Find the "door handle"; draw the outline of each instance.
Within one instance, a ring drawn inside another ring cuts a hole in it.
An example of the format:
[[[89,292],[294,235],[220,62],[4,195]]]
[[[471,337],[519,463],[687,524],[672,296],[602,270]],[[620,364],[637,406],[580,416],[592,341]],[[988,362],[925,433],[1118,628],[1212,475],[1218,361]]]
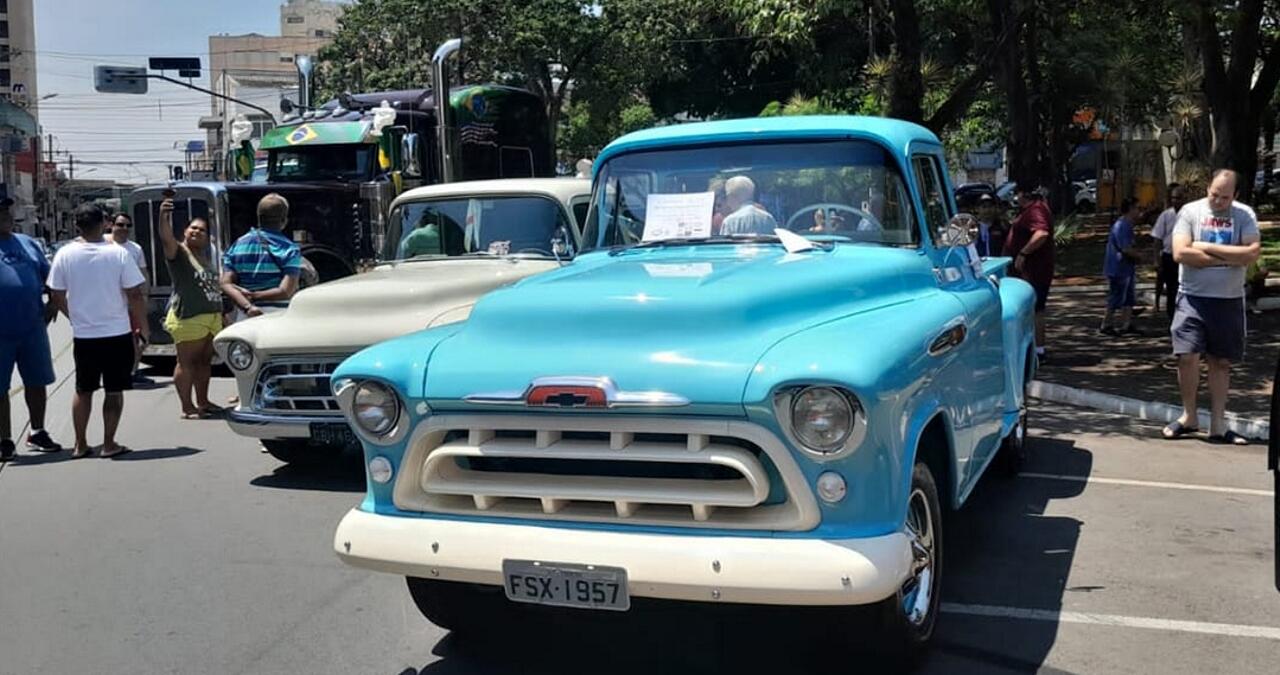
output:
[[[967,337],[967,326],[963,323],[958,323],[947,328],[930,343],[928,349],[929,356],[939,356],[949,351],[962,343]]]

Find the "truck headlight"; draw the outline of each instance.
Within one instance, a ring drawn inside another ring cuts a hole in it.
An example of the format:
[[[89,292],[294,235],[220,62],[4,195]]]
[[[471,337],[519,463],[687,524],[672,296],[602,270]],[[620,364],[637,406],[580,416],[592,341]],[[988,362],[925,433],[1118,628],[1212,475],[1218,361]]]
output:
[[[227,362],[233,369],[242,371],[248,369],[252,363],[254,355],[252,347],[246,342],[239,340],[232,340],[227,349]]]
[[[377,381],[370,380],[362,382],[358,385],[352,400],[352,414],[357,425],[364,431],[374,436],[382,436],[390,432],[395,428],[400,412],[399,399],[391,388]]]
[[[791,402],[790,419],[792,430],[798,440],[809,449],[821,453],[833,453],[843,448],[853,431],[856,420],[855,404],[846,393],[831,387],[814,386],[802,389],[794,394]]]

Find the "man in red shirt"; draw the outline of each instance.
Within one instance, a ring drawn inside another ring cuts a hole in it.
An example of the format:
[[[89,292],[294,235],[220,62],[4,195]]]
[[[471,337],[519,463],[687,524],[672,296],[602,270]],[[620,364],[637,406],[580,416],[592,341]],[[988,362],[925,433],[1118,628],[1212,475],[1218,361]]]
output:
[[[1046,304],[1054,273],[1054,248],[1052,214],[1045,200],[1035,184],[1019,184],[1015,191],[1020,212],[1013,221],[1006,239],[1004,253],[1014,258],[1011,275],[1024,279],[1034,288],[1036,296],[1035,313],[1036,349],[1038,357],[1045,358],[1045,334],[1044,321]]]

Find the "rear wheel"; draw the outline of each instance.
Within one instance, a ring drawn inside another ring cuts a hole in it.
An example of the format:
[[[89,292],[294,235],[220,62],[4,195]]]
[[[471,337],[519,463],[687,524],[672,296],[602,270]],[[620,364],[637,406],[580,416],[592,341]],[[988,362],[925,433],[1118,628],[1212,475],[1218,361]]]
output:
[[[932,637],[939,607],[939,594],[943,560],[942,549],[942,511],[937,486],[931,471],[923,461],[917,461],[913,468],[911,487],[908,500],[905,531],[910,543],[912,558],[909,576],[896,593],[881,603],[880,609],[882,629],[884,636],[880,646],[883,652],[900,660],[913,661],[921,656]]]

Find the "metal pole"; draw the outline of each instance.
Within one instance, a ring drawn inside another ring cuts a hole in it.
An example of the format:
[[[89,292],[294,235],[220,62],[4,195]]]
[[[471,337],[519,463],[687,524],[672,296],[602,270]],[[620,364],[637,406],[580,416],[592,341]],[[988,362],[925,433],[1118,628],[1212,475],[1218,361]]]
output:
[[[223,94],[162,75],[148,74],[144,76],[153,79],[158,79],[194,90],[241,105],[260,112],[267,116],[275,125],[276,121],[273,114],[268,110],[257,105],[228,96]]]
[[[1280,592],[1280,432],[1276,429],[1280,421],[1280,400],[1277,389],[1276,382],[1280,377],[1280,359],[1277,359],[1276,377],[1273,381],[1270,412],[1270,432],[1268,442],[1268,469],[1272,471],[1274,479],[1273,492],[1274,509],[1273,518],[1275,542],[1274,562],[1275,566],[1275,586]]]

